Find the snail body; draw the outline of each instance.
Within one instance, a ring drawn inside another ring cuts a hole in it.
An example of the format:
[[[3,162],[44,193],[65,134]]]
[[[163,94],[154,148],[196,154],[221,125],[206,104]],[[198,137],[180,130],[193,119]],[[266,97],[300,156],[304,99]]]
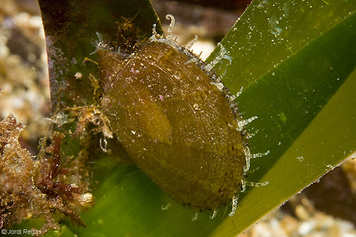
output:
[[[210,73],[204,70],[204,64],[200,61],[191,60],[190,51],[184,52],[184,48],[160,40],[152,40],[139,45],[131,55],[124,55],[107,47],[103,47],[97,50],[101,75],[101,82],[104,93],[102,101],[102,110],[109,120],[111,129],[136,165],[174,200],[197,210],[215,210],[234,199],[243,182],[246,171],[247,160],[243,136],[237,120],[237,116],[235,112],[227,98],[226,92],[217,86]]]

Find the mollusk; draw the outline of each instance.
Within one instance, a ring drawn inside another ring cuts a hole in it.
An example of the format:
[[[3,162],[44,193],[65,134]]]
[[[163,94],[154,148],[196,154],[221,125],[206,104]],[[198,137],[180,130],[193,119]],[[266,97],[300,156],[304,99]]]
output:
[[[171,37],[171,28],[167,38],[158,35],[154,30],[153,35],[148,42],[139,44],[131,54],[124,54],[100,42],[97,48],[101,78],[101,85],[104,91],[102,102],[102,110],[109,120],[111,129],[137,166],[174,200],[197,210],[216,210],[232,200],[236,200],[237,194],[243,184],[243,180],[248,168],[249,158],[241,128],[238,123],[237,108],[234,102],[230,100],[230,94],[210,68],[187,49],[177,44]],[[170,14],[168,18],[175,19]]]

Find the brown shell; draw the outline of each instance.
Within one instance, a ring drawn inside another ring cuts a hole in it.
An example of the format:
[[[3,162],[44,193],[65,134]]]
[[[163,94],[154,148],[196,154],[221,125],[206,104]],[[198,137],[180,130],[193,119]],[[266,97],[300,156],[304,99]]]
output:
[[[188,205],[198,210],[209,209],[215,209],[229,202],[236,194],[241,185],[244,173],[245,157],[243,139],[236,120],[224,93],[211,83],[211,77],[195,63],[186,63],[190,58],[185,54],[171,45],[159,42],[149,42],[141,45],[134,54],[125,57],[119,53],[104,49],[98,51],[99,62],[102,78],[102,84],[105,94],[102,103],[103,110],[110,122],[111,128],[128,153],[141,170],[172,198],[183,205]]]

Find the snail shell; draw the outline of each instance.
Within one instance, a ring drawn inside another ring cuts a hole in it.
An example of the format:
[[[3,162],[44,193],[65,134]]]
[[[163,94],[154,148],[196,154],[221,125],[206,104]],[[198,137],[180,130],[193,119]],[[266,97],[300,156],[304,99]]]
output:
[[[202,69],[201,63],[187,63],[191,58],[179,48],[163,42],[152,41],[139,45],[132,54],[128,56],[104,47],[98,50],[99,67],[101,71],[101,81],[104,92],[102,103],[103,111],[108,118],[112,130],[137,166],[174,200],[184,205],[188,205],[197,210],[210,209],[214,210],[234,199],[237,192],[241,186],[244,175],[245,158],[243,137],[236,121],[236,116],[233,112],[225,94],[213,84],[211,76]]]

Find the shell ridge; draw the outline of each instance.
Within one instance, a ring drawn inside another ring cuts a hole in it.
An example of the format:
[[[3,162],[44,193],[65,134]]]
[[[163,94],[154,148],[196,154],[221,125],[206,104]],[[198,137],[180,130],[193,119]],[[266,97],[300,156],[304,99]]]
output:
[[[127,66],[130,62],[130,60],[123,59],[124,63],[120,68],[110,75],[108,77],[113,79],[110,81],[110,88],[112,88],[119,80],[119,75],[125,70]],[[98,51],[99,55],[101,50],[110,51],[107,53],[103,53],[104,55],[99,57],[99,65],[101,65],[105,64],[107,62],[105,62],[111,55],[111,57],[115,57],[119,55],[122,56],[121,54],[108,49],[99,49]],[[101,83],[103,84],[105,79],[101,78],[101,80],[103,80]],[[101,66],[101,68],[105,68],[102,66]]]
[[[155,67],[157,69],[162,73],[166,75],[166,77],[175,87],[179,88],[179,85],[177,80],[171,76],[170,76],[168,72],[162,68],[159,64],[154,64],[156,63],[149,59],[148,59],[145,57],[140,57],[139,60],[143,61],[150,65],[151,67]],[[204,124],[203,117],[201,116],[198,116],[194,117],[194,123]],[[189,107],[191,115],[192,114],[196,114],[196,112],[192,104],[194,103],[185,102],[185,104]],[[194,99],[193,95],[187,98],[186,97],[186,96],[182,94],[182,93],[179,89],[178,92],[180,94],[181,98],[185,100],[188,99]],[[198,172],[196,175],[200,177],[201,176],[202,176],[203,171],[200,171],[198,175]],[[202,155],[201,157],[200,155],[200,163],[202,163],[203,159]],[[199,180],[200,179],[196,179],[197,184]],[[205,90],[206,90],[210,89],[206,87]],[[213,155],[211,152],[209,155]],[[195,99],[194,102],[196,102]],[[160,57],[161,58],[164,56]]]
[[[234,99],[229,99],[234,97],[233,96],[229,90],[209,66],[209,64],[207,64],[203,61],[193,52],[190,49],[180,45],[175,41],[170,39],[162,38],[156,39],[158,38],[153,38],[155,39],[150,39],[150,42],[157,42],[165,44],[172,47],[174,49],[185,54],[185,55],[189,57],[189,60],[185,63],[194,63],[206,73],[208,74],[212,81],[212,82],[217,83],[221,83],[223,88],[219,89],[222,92],[230,106],[232,111],[235,115],[235,118],[239,118],[238,112],[237,105]],[[220,61],[222,57],[220,59],[220,57],[215,61]],[[221,45],[219,42],[218,46]],[[191,47],[190,43],[188,46]]]
[[[140,58],[140,60],[141,60],[149,64],[150,64],[150,66],[154,67],[160,70],[161,73],[165,74],[169,81],[177,88],[179,88],[180,87],[177,80],[171,79],[171,77],[166,70],[163,69],[160,65],[156,64],[155,64],[149,60],[148,60],[145,58]],[[182,92],[181,90],[177,90],[180,95],[182,99],[185,99],[186,97]],[[193,106],[188,103],[186,103],[189,107],[191,111],[191,113],[195,113]]]

